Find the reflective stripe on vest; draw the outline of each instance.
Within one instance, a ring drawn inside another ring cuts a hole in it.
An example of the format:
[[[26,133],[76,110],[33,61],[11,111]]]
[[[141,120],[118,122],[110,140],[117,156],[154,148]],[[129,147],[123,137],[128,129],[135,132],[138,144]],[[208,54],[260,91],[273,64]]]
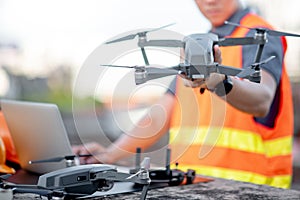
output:
[[[0,110],[0,136],[2,139],[4,143],[6,151],[6,159],[16,163],[19,163],[19,161],[16,150],[11,137],[9,130],[4,117],[3,113]]]
[[[290,151],[285,151],[292,148],[292,137],[287,137],[279,138],[268,141],[262,141],[260,136],[255,133],[251,133],[246,131],[223,128],[224,129],[201,127],[196,131],[191,128],[187,129],[180,129],[185,134],[175,134],[179,131],[175,129],[170,129],[170,144],[174,146],[172,150],[172,156],[179,164],[180,170],[193,169],[199,174],[243,181],[247,181],[259,184],[268,184],[273,186],[286,188],[290,187],[291,176],[286,174],[292,173],[290,168],[284,167],[290,164],[291,158]],[[215,135],[219,135],[216,141],[209,139],[209,134]],[[270,174],[264,170],[268,168],[270,169],[275,168],[275,172]],[[230,169],[226,168],[230,160],[236,160],[230,164]],[[190,135],[195,138],[191,141],[183,138],[191,138]],[[277,163],[281,163],[281,169],[277,168]],[[198,159],[198,163],[193,165],[193,162]],[[184,153],[185,157],[179,157]],[[253,163],[255,163],[255,170],[253,167]],[[246,161],[241,158],[247,158]],[[266,162],[266,155],[268,159]]]
[[[224,128],[208,127],[200,127],[195,130],[193,127],[188,128],[187,127],[183,128],[170,128],[170,143],[174,145],[203,145],[203,144],[234,149],[244,151],[267,155],[265,156],[270,157],[287,155],[290,155],[292,148],[292,137],[290,136],[263,141],[261,138],[261,136],[254,132],[239,130],[223,127]],[[212,135],[218,135],[217,140],[211,140],[209,137],[210,133]],[[183,138],[193,138],[195,139],[191,140],[186,140]],[[183,133],[185,134],[179,134],[179,130]]]

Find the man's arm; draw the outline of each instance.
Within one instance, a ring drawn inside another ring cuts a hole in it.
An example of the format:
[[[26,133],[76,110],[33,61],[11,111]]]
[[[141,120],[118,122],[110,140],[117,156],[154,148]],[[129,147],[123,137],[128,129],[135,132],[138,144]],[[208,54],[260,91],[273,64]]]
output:
[[[256,117],[263,117],[267,115],[271,106],[276,91],[277,85],[272,75],[271,75],[266,71],[262,70],[261,77],[261,83],[258,84],[248,81],[236,79],[232,79],[233,83],[233,87],[229,94],[226,96],[226,100],[229,104],[238,109],[245,112],[251,114]]]
[[[100,145],[96,143],[91,143],[87,145],[81,146],[74,146],[72,151],[76,154],[85,154],[89,153],[94,155],[93,157],[81,158],[81,163],[87,164],[92,163],[105,163],[109,164],[114,163],[120,159],[130,156],[130,154],[135,152],[137,147],[140,147],[144,149],[148,148],[161,138],[168,131],[169,125],[173,104],[175,99],[173,94],[167,92],[161,97],[159,101],[150,108],[148,112],[129,133],[125,133],[121,135],[118,139],[107,148],[105,148]]]

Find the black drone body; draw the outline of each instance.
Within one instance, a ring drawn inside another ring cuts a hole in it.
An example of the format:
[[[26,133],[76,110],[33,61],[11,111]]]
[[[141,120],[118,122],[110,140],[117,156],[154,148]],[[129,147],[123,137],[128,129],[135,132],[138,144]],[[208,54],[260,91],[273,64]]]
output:
[[[140,199],[145,200],[147,193],[149,187],[160,187],[180,185],[186,180],[185,184],[192,184],[196,176],[195,170],[188,170],[186,173],[178,169],[170,169],[170,149],[167,149],[166,165],[166,169],[150,169],[150,159],[146,156],[141,163],[141,149],[137,147],[136,158],[136,167],[128,172],[130,173],[118,172],[116,166],[100,164],[78,165],[66,165],[66,168],[53,171],[40,176],[36,185],[13,184],[5,180],[10,176],[6,175],[0,177],[0,188],[5,189],[12,189],[14,193],[31,193],[46,197],[50,199],[56,198],[65,199],[83,198],[92,195],[97,192],[95,195],[105,195],[121,193],[117,190],[130,192],[143,190]],[[59,162],[63,160],[70,161],[80,157],[91,156],[93,155],[68,155],[40,160],[30,161],[31,164],[47,162]],[[135,184],[132,185],[122,185],[119,183],[116,186],[115,182],[130,182]]]
[[[82,165],[80,166],[75,166],[48,173],[41,176],[39,178],[37,186],[41,188],[46,188],[52,191],[62,191],[69,196],[78,194],[81,195],[88,195],[92,194],[97,191],[107,191],[113,187],[113,181],[109,180],[101,179],[97,179],[97,174],[106,173],[112,173],[116,174],[117,170],[111,166],[103,165]]]
[[[276,57],[272,56],[261,62],[261,58],[264,47],[268,40],[267,39],[268,35],[273,36],[289,36],[300,37],[300,35],[261,28],[252,28],[229,22],[224,23],[235,26],[257,31],[253,37],[227,38],[223,38],[219,39],[217,35],[212,33],[198,34],[193,34],[185,37],[183,41],[177,40],[147,40],[146,34],[149,32],[158,30],[167,27],[169,25],[147,31],[141,32],[120,38],[106,43],[108,44],[125,41],[126,40],[133,39],[138,35],[138,45],[141,49],[143,57],[145,62],[145,66],[128,66],[106,65],[101,66],[135,68],[135,81],[137,85],[144,83],[150,80],[177,74],[184,74],[191,79],[206,78],[212,73],[219,73],[248,79],[254,82],[260,82],[260,65],[265,64]],[[230,66],[224,66],[214,61],[214,53],[213,49],[214,45],[225,46],[248,45],[257,45],[257,50],[253,64],[242,69]],[[148,60],[145,50],[147,46],[184,48],[184,56],[185,61],[176,66],[163,68],[151,67]]]
[[[82,197],[86,196],[91,195],[96,192],[106,192],[112,189],[115,181],[120,182],[131,182],[137,184],[142,187],[142,193],[140,199],[142,200],[146,199],[147,191],[151,181],[149,177],[149,173],[147,169],[141,168],[137,173],[133,175],[128,173],[118,172],[114,166],[99,164],[93,164],[91,165],[82,165],[69,167],[44,174],[39,177],[37,185],[26,185],[16,184],[5,182],[6,177],[1,177],[0,188],[7,189],[12,189],[14,193],[31,193],[36,194],[47,197],[49,199],[56,198],[73,199],[78,197]],[[146,162],[150,162],[148,159]]]

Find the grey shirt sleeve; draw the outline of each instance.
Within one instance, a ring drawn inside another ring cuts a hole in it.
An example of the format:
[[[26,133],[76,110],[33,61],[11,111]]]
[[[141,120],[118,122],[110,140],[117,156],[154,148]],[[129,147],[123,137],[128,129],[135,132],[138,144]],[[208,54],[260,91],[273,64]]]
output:
[[[265,45],[262,55],[261,60],[265,60],[271,56],[277,56],[272,60],[265,64],[261,65],[261,69],[266,71],[272,75],[275,80],[277,84],[277,88],[275,94],[269,113],[266,117],[260,118],[254,117],[254,121],[270,128],[274,127],[276,118],[277,117],[280,103],[280,93],[279,86],[281,78],[283,63],[284,51],[282,42],[280,37],[268,36],[268,41]],[[257,45],[246,45],[242,47],[243,59],[243,67],[249,67],[254,61],[257,49]],[[253,36],[256,32],[251,30],[246,36]]]

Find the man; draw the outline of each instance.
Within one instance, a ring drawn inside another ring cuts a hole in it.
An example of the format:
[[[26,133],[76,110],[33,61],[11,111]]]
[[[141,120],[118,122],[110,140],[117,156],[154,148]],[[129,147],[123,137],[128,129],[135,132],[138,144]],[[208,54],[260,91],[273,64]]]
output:
[[[96,156],[81,161],[85,163],[101,162],[106,163],[113,163],[135,151],[136,147],[147,148],[169,130],[170,134],[170,146],[172,150],[172,163],[179,162],[179,168],[184,170],[188,168],[196,169],[198,174],[237,180],[286,188],[290,186],[292,171],[292,164],[291,147],[293,128],[293,117],[290,85],[283,62],[284,55],[286,48],[286,40],[282,37],[268,37],[269,41],[266,45],[262,55],[262,60],[272,56],[277,57],[262,67],[260,84],[216,73],[211,74],[209,78],[191,81],[177,77],[173,85],[175,93],[170,89],[159,101],[131,132],[123,135],[115,142],[106,149],[95,143],[88,144],[84,147],[74,147],[74,152],[82,154],[89,152]],[[251,27],[259,27],[272,28],[269,24],[248,10],[242,8],[238,0],[195,0],[196,4],[204,15],[212,24],[212,32],[222,37],[236,37],[253,36],[254,31],[239,27],[224,25],[225,20]],[[253,63],[256,50],[256,45],[215,48],[215,61],[223,60],[222,64],[236,67],[249,66]],[[220,49],[222,53],[222,59],[220,55]],[[198,88],[202,88],[200,93]]]

